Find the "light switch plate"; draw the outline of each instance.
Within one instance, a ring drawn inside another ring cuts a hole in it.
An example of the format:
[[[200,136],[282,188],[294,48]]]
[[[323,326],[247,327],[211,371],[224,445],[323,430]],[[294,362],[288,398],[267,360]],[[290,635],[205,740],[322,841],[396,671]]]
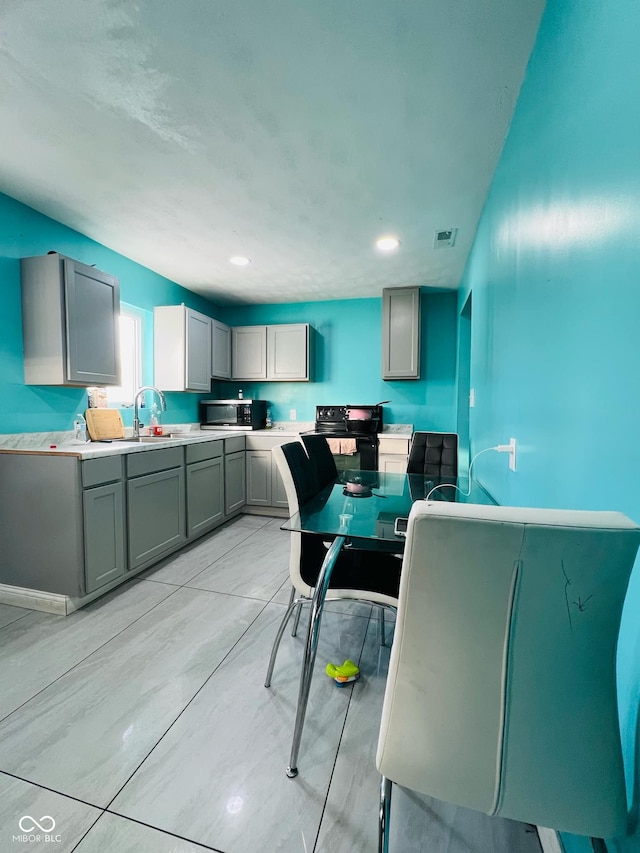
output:
[[[290,409],[290,421],[296,421],[297,417],[297,410],[295,409]]]

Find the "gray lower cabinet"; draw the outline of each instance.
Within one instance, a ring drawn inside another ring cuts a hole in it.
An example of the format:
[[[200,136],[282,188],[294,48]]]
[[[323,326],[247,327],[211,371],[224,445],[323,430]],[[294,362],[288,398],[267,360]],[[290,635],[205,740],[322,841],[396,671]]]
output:
[[[280,508],[287,509],[288,505],[284,485],[271,451],[273,447],[294,440],[292,436],[288,438],[262,435],[256,436],[249,434],[246,439],[247,506]]]
[[[174,550],[186,540],[185,477],[182,447],[151,451],[127,456],[127,515],[128,537],[128,568],[132,570],[154,561],[164,554]],[[151,469],[154,473],[144,473]]]
[[[229,516],[237,512],[246,502],[245,475],[245,452],[242,450],[225,455],[224,462],[225,494],[225,516]]]
[[[124,499],[123,484],[121,481],[83,490],[84,553],[86,593],[90,593],[102,586],[124,575],[126,571],[125,528]]]
[[[246,455],[246,468],[247,490],[246,502],[248,506],[258,506],[288,508],[288,503],[283,481],[272,455],[271,450],[247,450]]]
[[[222,454],[216,457],[186,465],[187,533],[188,538],[194,538],[205,533],[224,520],[225,515],[224,492],[224,463]]]
[[[247,505],[260,506],[271,506],[272,498],[272,455],[270,450],[246,450],[246,478],[247,488],[246,501]]]

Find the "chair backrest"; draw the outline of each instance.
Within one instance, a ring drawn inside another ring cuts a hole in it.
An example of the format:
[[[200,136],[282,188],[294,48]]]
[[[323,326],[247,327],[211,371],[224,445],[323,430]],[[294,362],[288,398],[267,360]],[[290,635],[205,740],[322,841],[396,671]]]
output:
[[[311,435],[302,435],[301,438],[310,460],[315,469],[320,488],[324,487],[335,480],[337,476],[337,469],[333,455],[329,447],[326,437],[322,435],[313,434]]]
[[[456,478],[458,473],[458,436],[454,433],[432,432],[414,432],[407,468],[407,473],[420,474],[433,477]]]
[[[290,514],[293,515],[305,503],[319,491],[319,486],[315,468],[310,461],[302,444],[298,441],[294,441],[273,448],[272,452],[286,491]]]
[[[569,511],[419,502],[411,510],[402,572],[396,632],[390,661],[377,754],[377,767],[391,780],[433,797],[492,814],[579,834],[608,838],[626,832],[627,808],[618,720],[615,676],[617,635],[627,585],[640,540],[640,528],[620,513]]]

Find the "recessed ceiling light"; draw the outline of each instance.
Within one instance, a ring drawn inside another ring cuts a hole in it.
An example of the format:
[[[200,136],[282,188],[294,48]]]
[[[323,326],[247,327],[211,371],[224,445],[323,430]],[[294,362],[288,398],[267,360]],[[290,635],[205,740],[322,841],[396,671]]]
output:
[[[233,256],[229,258],[229,262],[237,266],[245,266],[251,263],[250,258],[243,256]]]
[[[375,244],[377,248],[381,251],[385,252],[389,252],[393,251],[399,247],[400,243],[398,238],[392,235],[386,235],[377,239]]]

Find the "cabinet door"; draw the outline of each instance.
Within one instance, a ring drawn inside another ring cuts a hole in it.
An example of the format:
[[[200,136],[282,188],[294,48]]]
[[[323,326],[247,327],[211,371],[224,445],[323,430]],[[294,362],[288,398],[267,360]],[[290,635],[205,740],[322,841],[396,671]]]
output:
[[[91,592],[123,575],[125,571],[124,518],[123,482],[117,482],[83,491],[84,547],[86,593]]]
[[[309,379],[308,339],[309,335],[309,324],[288,324],[286,325],[267,326],[267,378],[273,380],[303,381]]]
[[[227,516],[233,513],[245,505],[245,451],[238,452],[229,454],[224,457],[225,474],[225,515]]]
[[[186,390],[209,392],[211,388],[211,319],[190,309],[186,309],[185,319],[186,325],[186,369],[185,384]]]
[[[153,561],[185,540],[185,489],[183,468],[176,468],[127,480],[129,570]]]
[[[250,380],[265,379],[267,374],[266,367],[266,344],[267,326],[248,326],[244,327],[236,327],[232,329],[232,379]]]
[[[382,360],[382,379],[419,379],[420,369],[420,290],[417,286],[410,288],[383,289]]]
[[[231,378],[231,328],[217,320],[212,320],[211,326],[212,342],[211,346],[212,354],[212,364],[211,375],[215,378]]]
[[[272,477],[271,450],[246,451],[246,501],[247,505],[272,506]]]
[[[187,536],[191,538],[202,534],[224,519],[224,493],[223,456],[188,465],[186,469],[187,519]]]
[[[274,459],[272,458],[271,462],[272,474],[271,480],[272,500],[272,506],[288,509],[288,501],[283,481]]]
[[[66,350],[66,377],[68,381],[88,385],[116,385],[120,383],[119,318],[119,284],[117,279],[92,267],[64,258],[63,266],[67,345]]]
[[[408,457],[402,455],[386,454],[380,454],[378,460],[378,470],[379,470],[385,473],[397,473],[406,474],[407,462]]]

